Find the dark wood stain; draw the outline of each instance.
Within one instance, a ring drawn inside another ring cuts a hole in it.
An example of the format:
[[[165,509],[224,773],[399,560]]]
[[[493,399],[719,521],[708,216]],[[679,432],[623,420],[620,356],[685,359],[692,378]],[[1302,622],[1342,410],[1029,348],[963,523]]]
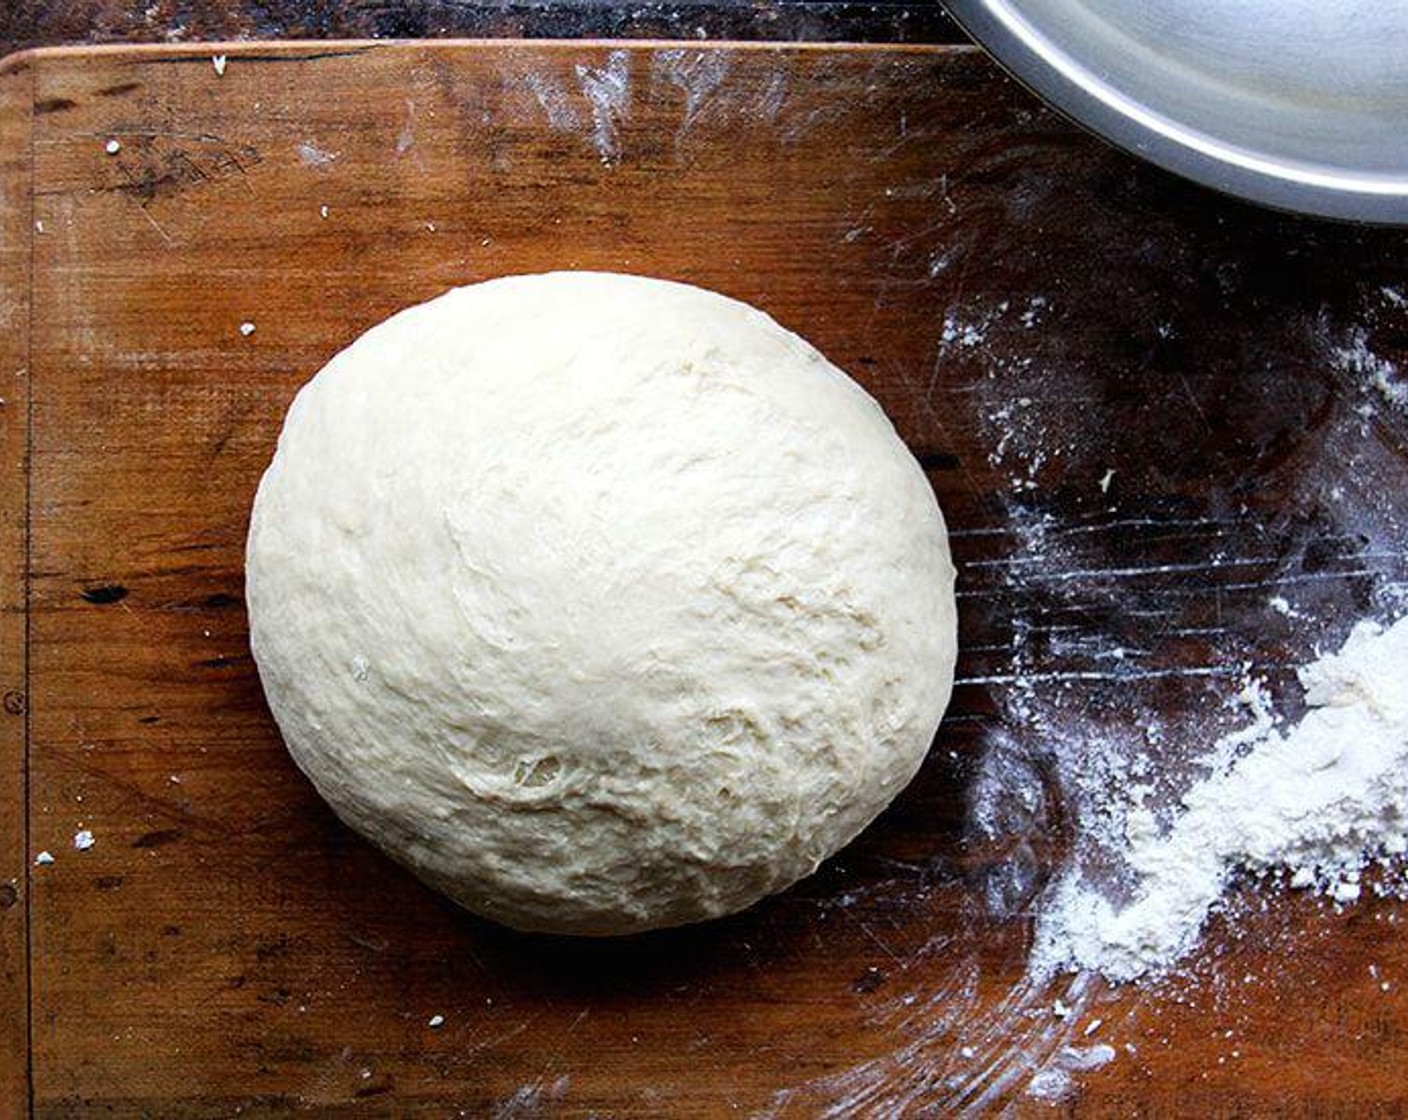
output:
[[[97,96],[107,98],[120,97],[142,88],[142,82],[136,81],[126,81],[102,87],[94,91]]]
[[[132,841],[132,848],[155,848],[176,842],[184,836],[184,831],[179,828],[169,828],[149,831],[142,833]]]
[[[926,471],[940,471],[957,470],[962,466],[957,456],[951,453],[939,452],[931,452],[918,457],[919,464]]]
[[[352,57],[378,48],[381,44],[369,44],[365,46],[348,49],[315,50],[306,52],[294,50],[271,52],[241,52],[238,57],[243,64],[251,62],[278,65],[289,65]],[[192,64],[207,66],[211,64],[210,52],[190,55],[163,56],[142,60],[142,65],[154,66],[163,65],[185,65]]]
[[[80,597],[89,603],[97,605],[110,605],[121,601],[129,595],[129,591],[126,587],[119,584],[103,584],[81,590]]]
[[[201,659],[195,662],[197,668],[225,668],[231,665],[249,661],[249,654],[235,654],[233,655],[218,655],[212,658]]]

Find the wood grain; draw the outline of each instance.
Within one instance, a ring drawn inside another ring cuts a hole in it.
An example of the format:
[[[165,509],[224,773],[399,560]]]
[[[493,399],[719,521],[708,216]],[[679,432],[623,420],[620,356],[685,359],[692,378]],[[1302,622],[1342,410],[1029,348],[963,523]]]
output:
[[[1291,666],[1408,580],[1401,526],[1406,421],[1375,398],[1342,350],[1408,360],[1408,258],[1405,236],[1263,215],[1136,166],[1041,110],[974,51],[513,44],[229,46],[223,77],[205,50],[46,51],[11,64],[3,96],[32,95],[31,115],[5,113],[5,308],[33,293],[34,335],[0,331],[0,346],[30,372],[28,481],[18,456],[23,413],[4,408],[4,577],[16,574],[19,496],[29,487],[29,846],[57,854],[0,917],[7,955],[28,900],[35,1116],[388,1115],[839,1116],[1048,1108],[1025,1095],[1032,1070],[1101,1018],[1119,1059],[1079,1078],[1083,1112],[1118,1115],[1402,1112],[1408,1105],[1408,913],[1377,900],[1340,915],[1278,891],[1236,927],[1218,926],[1195,967],[1157,992],[1084,985],[1070,1022],[1049,1013],[1071,987],[1024,978],[1034,899],[1065,855],[1067,801],[1013,796],[997,829],[976,830],[970,809],[993,751],[1058,732],[1018,720],[1021,681],[1131,729],[1157,714],[1216,723],[1219,689],[1247,662],[1282,683]],[[332,354],[389,312],[463,282],[560,266],[632,270],[703,284],[761,305],[867,384],[924,463],[951,521],[962,580],[962,684],[924,772],[884,818],[812,880],[731,920],[620,943],[520,937],[461,915],[341,828],[292,766],[267,715],[247,648],[241,554],[249,504],[292,393]],[[29,862],[15,829],[22,721],[5,716],[5,874]],[[16,581],[5,577],[5,680],[19,674]],[[24,989],[19,959],[7,956],[6,1005]],[[1275,592],[1293,596],[1301,622],[1267,609]],[[8,1076],[23,1025],[5,1023]]]
[[[28,507],[28,365],[30,313],[31,132],[32,74],[27,64],[0,65],[0,1116],[22,1116],[28,1109],[28,902],[26,713],[27,709],[26,598]]]

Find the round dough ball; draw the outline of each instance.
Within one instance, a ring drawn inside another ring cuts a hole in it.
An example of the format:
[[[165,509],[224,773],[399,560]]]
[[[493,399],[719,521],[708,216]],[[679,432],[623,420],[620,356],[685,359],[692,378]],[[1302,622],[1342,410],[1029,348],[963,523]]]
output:
[[[870,822],[915,775],[951,694],[956,635],[953,575],[942,516],[923,473],[873,399],[809,345],[748,305],[690,286],[631,276],[580,272],[506,278],[459,289],[391,317],[336,356],[296,397],[255,502],[246,552],[251,641],[269,703],[293,757],[343,820],[469,910],[521,929],[599,935],[676,925],[734,912],[808,874]]]

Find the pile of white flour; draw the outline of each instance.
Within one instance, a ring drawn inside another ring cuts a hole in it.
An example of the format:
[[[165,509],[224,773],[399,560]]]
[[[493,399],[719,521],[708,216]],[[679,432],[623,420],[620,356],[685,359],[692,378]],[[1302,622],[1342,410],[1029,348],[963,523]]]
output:
[[[1123,902],[1111,902],[1109,890],[1075,869],[1054,885],[1041,909],[1031,967],[1036,974],[1089,969],[1121,982],[1165,971],[1196,947],[1203,926],[1237,873],[1287,876],[1290,886],[1318,891],[1343,904],[1358,899],[1365,874],[1377,866],[1376,890],[1408,896],[1408,879],[1399,858],[1408,850],[1408,616],[1387,628],[1361,621],[1341,649],[1299,669],[1307,710],[1297,724],[1279,727],[1255,684],[1243,698],[1258,715],[1252,726],[1223,739],[1203,761],[1209,770],[1162,820],[1144,806],[1151,789],[1136,783],[1127,792],[1122,843],[1114,845],[1127,865],[1130,889]]]

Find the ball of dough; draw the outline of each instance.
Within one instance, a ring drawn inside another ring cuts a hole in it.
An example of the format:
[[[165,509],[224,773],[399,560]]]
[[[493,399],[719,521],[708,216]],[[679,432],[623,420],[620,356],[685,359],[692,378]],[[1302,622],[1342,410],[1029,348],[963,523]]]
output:
[[[295,760],[343,820],[469,910],[521,929],[602,936],[687,923],[733,912],[804,877],[869,823],[914,776],[950,696],[956,641],[953,574],[942,517],[926,478],[874,400],[807,343],[748,305],[687,285],[622,275],[579,272],[505,278],[451,291],[377,325],[330,361],[296,396],[254,505],[246,557],[252,647],[271,709]]]

